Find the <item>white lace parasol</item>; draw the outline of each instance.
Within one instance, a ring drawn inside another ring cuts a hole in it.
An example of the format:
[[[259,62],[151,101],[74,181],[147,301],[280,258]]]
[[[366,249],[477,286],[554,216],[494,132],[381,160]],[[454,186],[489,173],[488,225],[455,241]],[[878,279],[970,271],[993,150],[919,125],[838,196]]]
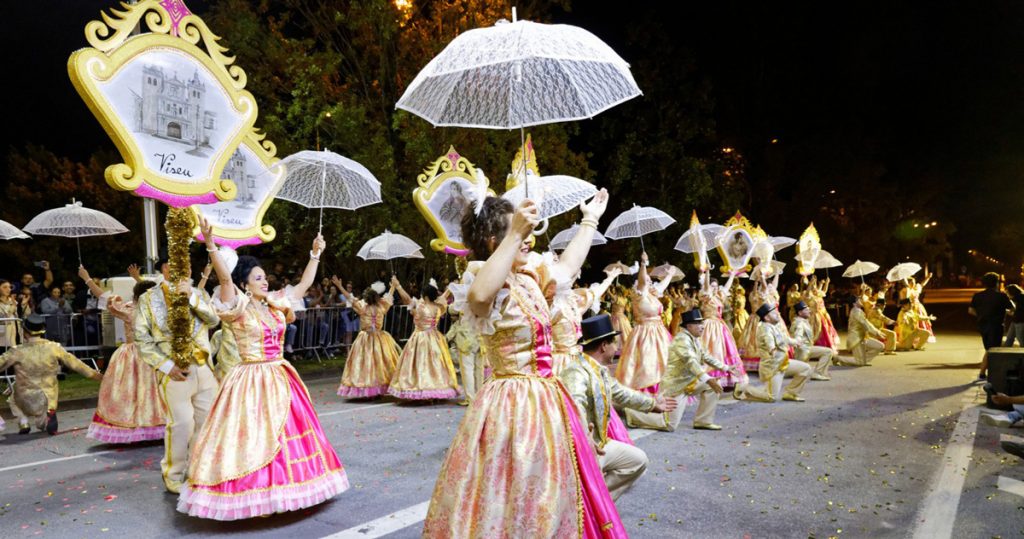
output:
[[[863,276],[873,273],[879,269],[880,269],[880,265],[870,262],[858,260],[856,262],[847,267],[842,276],[849,278],[854,278],[859,277],[863,280]]]
[[[574,26],[541,24],[528,21],[499,21],[494,26],[467,31],[459,35],[421,70],[395,106],[413,113],[438,126],[512,129],[542,124],[590,118],[607,109],[641,94],[629,70],[629,65],[606,44],[588,31]]]
[[[720,235],[725,231],[725,227],[718,224],[702,224],[693,226],[682,235],[675,245],[675,249],[688,254],[692,254],[701,251],[706,252],[715,248],[718,244]]]
[[[827,251],[821,250],[817,258],[814,262],[815,269],[827,269],[841,266],[842,262],[837,259]]]
[[[549,243],[549,247],[554,250],[564,250],[575,236],[579,228],[579,224],[574,224],[569,228],[562,231],[555,235]],[[598,231],[594,231],[593,237],[591,242],[591,246],[602,245],[607,243],[607,239]]]
[[[674,268],[675,271],[670,282],[677,282],[682,280],[685,275],[681,269],[671,264],[665,263],[654,268],[649,271],[649,275],[654,278],[661,279],[668,275],[669,270]]]
[[[320,228],[322,229],[323,208],[335,208],[351,210],[381,202],[381,184],[367,168],[357,162],[325,149],[321,151],[302,151],[287,157],[274,166],[285,167],[285,177],[276,198],[293,202],[309,208],[320,208]]]
[[[78,242],[78,238],[92,236],[121,234],[129,231],[124,225],[104,212],[83,207],[82,203],[73,200],[71,204],[45,211],[35,217],[24,227],[24,231],[36,235],[44,235],[73,238]],[[79,244],[78,252],[79,263],[81,264],[81,253]]]
[[[21,230],[8,222],[0,220],[0,240],[21,239],[30,239],[30,237]]]
[[[901,281],[902,280],[912,276],[922,269],[919,264],[912,262],[898,264],[891,269],[890,269],[886,276],[887,280],[891,282]]]
[[[620,261],[615,262],[617,263],[610,264],[604,268],[603,272],[608,273],[616,269],[620,270],[623,275],[632,275],[632,268],[629,266],[627,266]]]
[[[384,233],[366,242],[358,251],[357,256],[365,260],[391,260],[397,258],[423,258],[421,247],[412,240],[404,235],[392,233],[386,230]]]
[[[675,222],[673,218],[664,212],[654,207],[643,207],[634,205],[631,209],[624,212],[614,219],[605,232],[605,236],[611,239],[640,238],[642,249],[643,245],[642,236],[651,233],[663,230]]]
[[[594,196],[597,192],[597,187],[581,179],[564,175],[553,175],[529,178],[529,197],[539,205],[539,219],[547,219],[578,208],[580,204]],[[516,206],[526,198],[527,182],[523,182],[506,192],[501,196]]]

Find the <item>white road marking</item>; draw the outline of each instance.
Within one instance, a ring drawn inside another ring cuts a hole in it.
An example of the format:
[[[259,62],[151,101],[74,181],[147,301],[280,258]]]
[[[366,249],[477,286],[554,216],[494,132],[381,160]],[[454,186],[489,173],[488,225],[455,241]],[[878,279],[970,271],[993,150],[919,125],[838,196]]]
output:
[[[82,458],[91,457],[117,452],[117,450],[106,450],[104,451],[92,452],[73,456],[63,457],[12,466],[0,468],[0,473],[13,470],[38,466],[53,463],[78,459]]]
[[[1024,481],[1022,481],[1000,475],[997,480],[997,489],[1019,496],[1024,497]]]
[[[116,452],[119,450],[106,450],[104,451],[90,452],[72,456],[56,458],[1,468],[0,473],[13,470],[33,467],[48,464],[78,459],[97,456]],[[391,403],[382,403],[372,405],[340,410],[319,414],[320,417],[345,414],[368,409],[391,405]]]
[[[429,505],[428,501],[401,510],[369,522],[364,523],[337,533],[323,537],[322,539],[375,539],[416,524],[423,521],[426,517]]]
[[[979,417],[980,407],[971,399],[964,406],[950,438],[943,459],[943,464],[934,477],[928,494],[923,501],[916,519],[916,525],[912,538],[917,539],[947,539],[951,538],[958,507],[974,446],[974,435]]]
[[[381,403],[379,404],[369,405],[355,408],[332,411],[333,412],[319,413],[318,416],[320,417],[324,417],[328,416],[345,414],[363,410],[386,406],[394,405],[391,403]]]

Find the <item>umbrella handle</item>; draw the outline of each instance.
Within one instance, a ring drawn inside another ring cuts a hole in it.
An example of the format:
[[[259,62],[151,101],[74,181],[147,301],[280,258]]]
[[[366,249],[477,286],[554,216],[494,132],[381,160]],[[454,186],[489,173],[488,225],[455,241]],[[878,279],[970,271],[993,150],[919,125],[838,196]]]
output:
[[[78,256],[79,266],[82,266],[81,250],[80,245],[80,238],[76,237],[76,242],[77,252]]]
[[[543,234],[548,230],[549,224],[549,219],[544,219],[541,224],[538,228],[533,230],[532,234],[535,236],[539,236]]]

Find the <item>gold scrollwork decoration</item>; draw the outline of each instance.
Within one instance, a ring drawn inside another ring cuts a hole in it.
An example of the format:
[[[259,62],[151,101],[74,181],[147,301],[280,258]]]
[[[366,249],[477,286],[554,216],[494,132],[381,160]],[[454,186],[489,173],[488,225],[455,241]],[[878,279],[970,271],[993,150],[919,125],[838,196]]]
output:
[[[462,250],[466,248],[459,237],[451,236],[442,221],[448,222],[449,227],[458,222],[467,204],[471,203],[472,194],[465,189],[470,186],[476,186],[478,182],[476,167],[467,159],[459,154],[451,145],[448,152],[438,158],[425,168],[417,178],[418,187],[413,190],[412,197],[418,210],[438,236],[430,242],[430,247],[436,251],[443,252],[447,249]],[[448,197],[439,209],[434,201],[435,195]],[[494,196],[493,190],[487,188],[488,195]],[[461,203],[455,199],[459,197],[465,197]]]
[[[126,2],[121,2],[122,11],[111,7],[110,14],[101,12],[102,21],[90,21],[85,28],[85,36],[88,43],[94,48],[103,52],[108,52],[118,47],[131,37],[137,25],[145,18],[146,25],[150,32],[164,34],[170,34],[172,27],[172,21],[166,9],[160,4],[160,0],[144,0],[133,5]]]

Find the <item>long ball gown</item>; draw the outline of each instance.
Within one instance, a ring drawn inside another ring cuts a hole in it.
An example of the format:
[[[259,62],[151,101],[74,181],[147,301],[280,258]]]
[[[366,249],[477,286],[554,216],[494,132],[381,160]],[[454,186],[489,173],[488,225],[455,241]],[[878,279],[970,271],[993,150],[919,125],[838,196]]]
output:
[[[283,357],[283,339],[287,322],[295,317],[287,303],[271,299],[266,306],[237,291],[234,302],[226,304],[214,298],[214,307],[228,332],[233,333],[241,362],[230,370],[222,382],[207,419],[194,441],[190,452],[189,477],[180,494],[177,510],[197,517],[221,520],[235,520],[306,508],[320,503],[348,489],[349,484],[342,464],[323,431],[307,390],[296,371]]]
[[[749,379],[743,368],[743,362],[733,337],[731,330],[722,317],[723,303],[722,298],[717,294],[700,294],[700,309],[705,320],[703,333],[700,339],[709,354],[721,361],[726,367],[737,366],[738,374],[725,371],[711,370],[708,375],[719,379],[720,385],[724,388],[733,387],[741,383],[747,383]]]
[[[827,310],[824,300],[824,294],[809,288],[804,295],[804,300],[811,309],[811,318],[809,322],[815,333],[814,338],[814,345],[826,347],[832,349],[834,354],[838,352],[840,340],[838,333]]]
[[[757,342],[757,330],[761,320],[756,314],[757,310],[764,304],[767,299],[763,291],[759,286],[755,285],[748,296],[751,314],[748,319],[742,331],[741,338],[737,341],[737,345],[740,352],[745,371],[758,371],[760,361],[759,350]]]
[[[746,309],[746,294],[742,287],[738,288],[734,286],[730,298],[732,305],[733,316],[732,325],[732,332],[735,342],[739,343],[742,339],[743,331],[747,324],[751,315]]]
[[[572,361],[572,356],[582,353],[581,349],[578,345],[578,341],[581,336],[581,326],[584,314],[595,300],[594,293],[588,289],[574,290],[567,285],[564,289],[557,290],[551,302],[552,324],[552,368],[554,376],[558,376],[563,368]]]
[[[112,355],[100,386],[97,407],[87,432],[87,437],[106,443],[116,443],[120,444],[163,439],[166,421],[163,402],[159,395],[158,373],[141,360],[132,329],[134,317],[134,303],[122,304],[115,300],[107,304],[109,312],[124,323],[126,340]]]
[[[606,487],[589,440],[570,395],[552,371],[550,310],[542,290],[552,279],[544,262],[533,262],[509,276],[494,302],[488,317],[476,318],[465,301],[471,282],[483,263],[471,262],[461,285],[452,285],[454,309],[463,313],[479,329],[484,349],[494,370],[494,378],[483,386],[466,411],[441,468],[424,525],[424,538],[511,538],[626,537],[626,533]]]
[[[383,295],[376,305],[369,305],[361,299],[353,301],[353,308],[360,318],[360,331],[350,349],[343,372],[341,383],[337,391],[338,396],[351,398],[374,397],[386,393],[394,376],[400,353],[398,345],[387,331],[383,330],[384,319],[393,302],[392,294]]]
[[[415,329],[406,344],[398,360],[397,368],[391,380],[387,393],[397,398],[408,400],[453,399],[460,396],[458,381],[446,339],[437,329],[438,322],[448,305],[429,301],[422,299],[414,299],[411,308]]]
[[[672,338],[661,317],[662,305],[653,292],[649,289],[642,291],[634,291],[632,301],[634,318],[637,322],[622,351],[615,375],[620,382],[636,390],[656,394],[668,360],[668,351]]]

